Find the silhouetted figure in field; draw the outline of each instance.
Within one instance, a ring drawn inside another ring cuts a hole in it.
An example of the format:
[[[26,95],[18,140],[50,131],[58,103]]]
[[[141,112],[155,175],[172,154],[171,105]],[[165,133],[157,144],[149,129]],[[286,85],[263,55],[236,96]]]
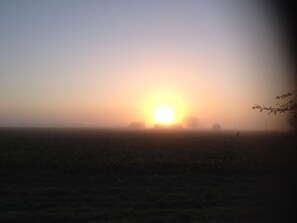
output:
[[[240,135],[240,131],[237,131],[236,136],[239,137]]]

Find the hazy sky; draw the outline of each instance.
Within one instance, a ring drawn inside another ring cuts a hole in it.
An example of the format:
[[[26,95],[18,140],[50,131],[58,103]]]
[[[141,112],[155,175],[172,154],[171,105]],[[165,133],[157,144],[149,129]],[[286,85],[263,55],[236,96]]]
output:
[[[29,1],[0,0],[0,124],[5,125],[28,124],[37,123],[45,125],[79,123],[89,126],[126,126],[132,121],[145,121],[148,127],[154,125],[153,110],[160,105],[168,104],[174,108],[177,122],[188,115],[196,115],[208,128],[217,121],[224,128],[234,128],[235,122],[238,129],[264,129],[266,121],[269,129],[286,129],[288,125],[285,116],[269,116],[251,109],[254,104],[275,104],[274,97],[292,89],[294,85],[280,27],[277,18],[269,7],[259,1],[217,0],[142,0],[77,1],[73,0]]]

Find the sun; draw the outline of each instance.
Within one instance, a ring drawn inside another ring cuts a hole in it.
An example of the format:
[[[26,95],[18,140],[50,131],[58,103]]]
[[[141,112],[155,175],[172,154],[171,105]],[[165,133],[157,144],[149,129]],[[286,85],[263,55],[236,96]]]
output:
[[[156,122],[156,123],[165,125],[172,124],[174,122],[175,116],[174,118],[174,113],[173,109],[167,106],[162,106],[157,108],[154,113],[154,118]]]
[[[168,127],[178,125],[184,118],[187,113],[187,107],[188,101],[184,99],[183,95],[177,94],[178,91],[162,89],[163,90],[155,90],[151,92],[142,100],[142,104],[140,106],[143,114],[143,118],[146,122],[148,126],[153,127],[164,126]]]

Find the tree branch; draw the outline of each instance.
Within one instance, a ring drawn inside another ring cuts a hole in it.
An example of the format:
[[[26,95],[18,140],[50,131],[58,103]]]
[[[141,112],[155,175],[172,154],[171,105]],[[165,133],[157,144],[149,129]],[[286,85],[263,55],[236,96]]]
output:
[[[282,113],[290,111],[297,113],[297,90],[293,90],[295,91],[289,92],[287,93],[276,97],[276,99],[280,100],[292,97],[292,99],[282,104],[278,103],[274,107],[272,106],[267,107],[266,105],[261,106],[257,104],[251,108],[253,109],[257,109],[261,112],[263,111],[267,111],[269,115],[270,114],[275,114]]]

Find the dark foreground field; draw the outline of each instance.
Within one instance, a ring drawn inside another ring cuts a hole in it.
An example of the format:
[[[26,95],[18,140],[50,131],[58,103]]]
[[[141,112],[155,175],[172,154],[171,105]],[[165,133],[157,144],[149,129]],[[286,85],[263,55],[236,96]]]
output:
[[[0,129],[0,222],[287,222],[288,218],[293,216],[296,204],[294,179],[295,159],[294,139],[290,134],[280,133],[260,133],[244,132],[238,137],[232,132],[146,131],[87,130],[23,129]]]

